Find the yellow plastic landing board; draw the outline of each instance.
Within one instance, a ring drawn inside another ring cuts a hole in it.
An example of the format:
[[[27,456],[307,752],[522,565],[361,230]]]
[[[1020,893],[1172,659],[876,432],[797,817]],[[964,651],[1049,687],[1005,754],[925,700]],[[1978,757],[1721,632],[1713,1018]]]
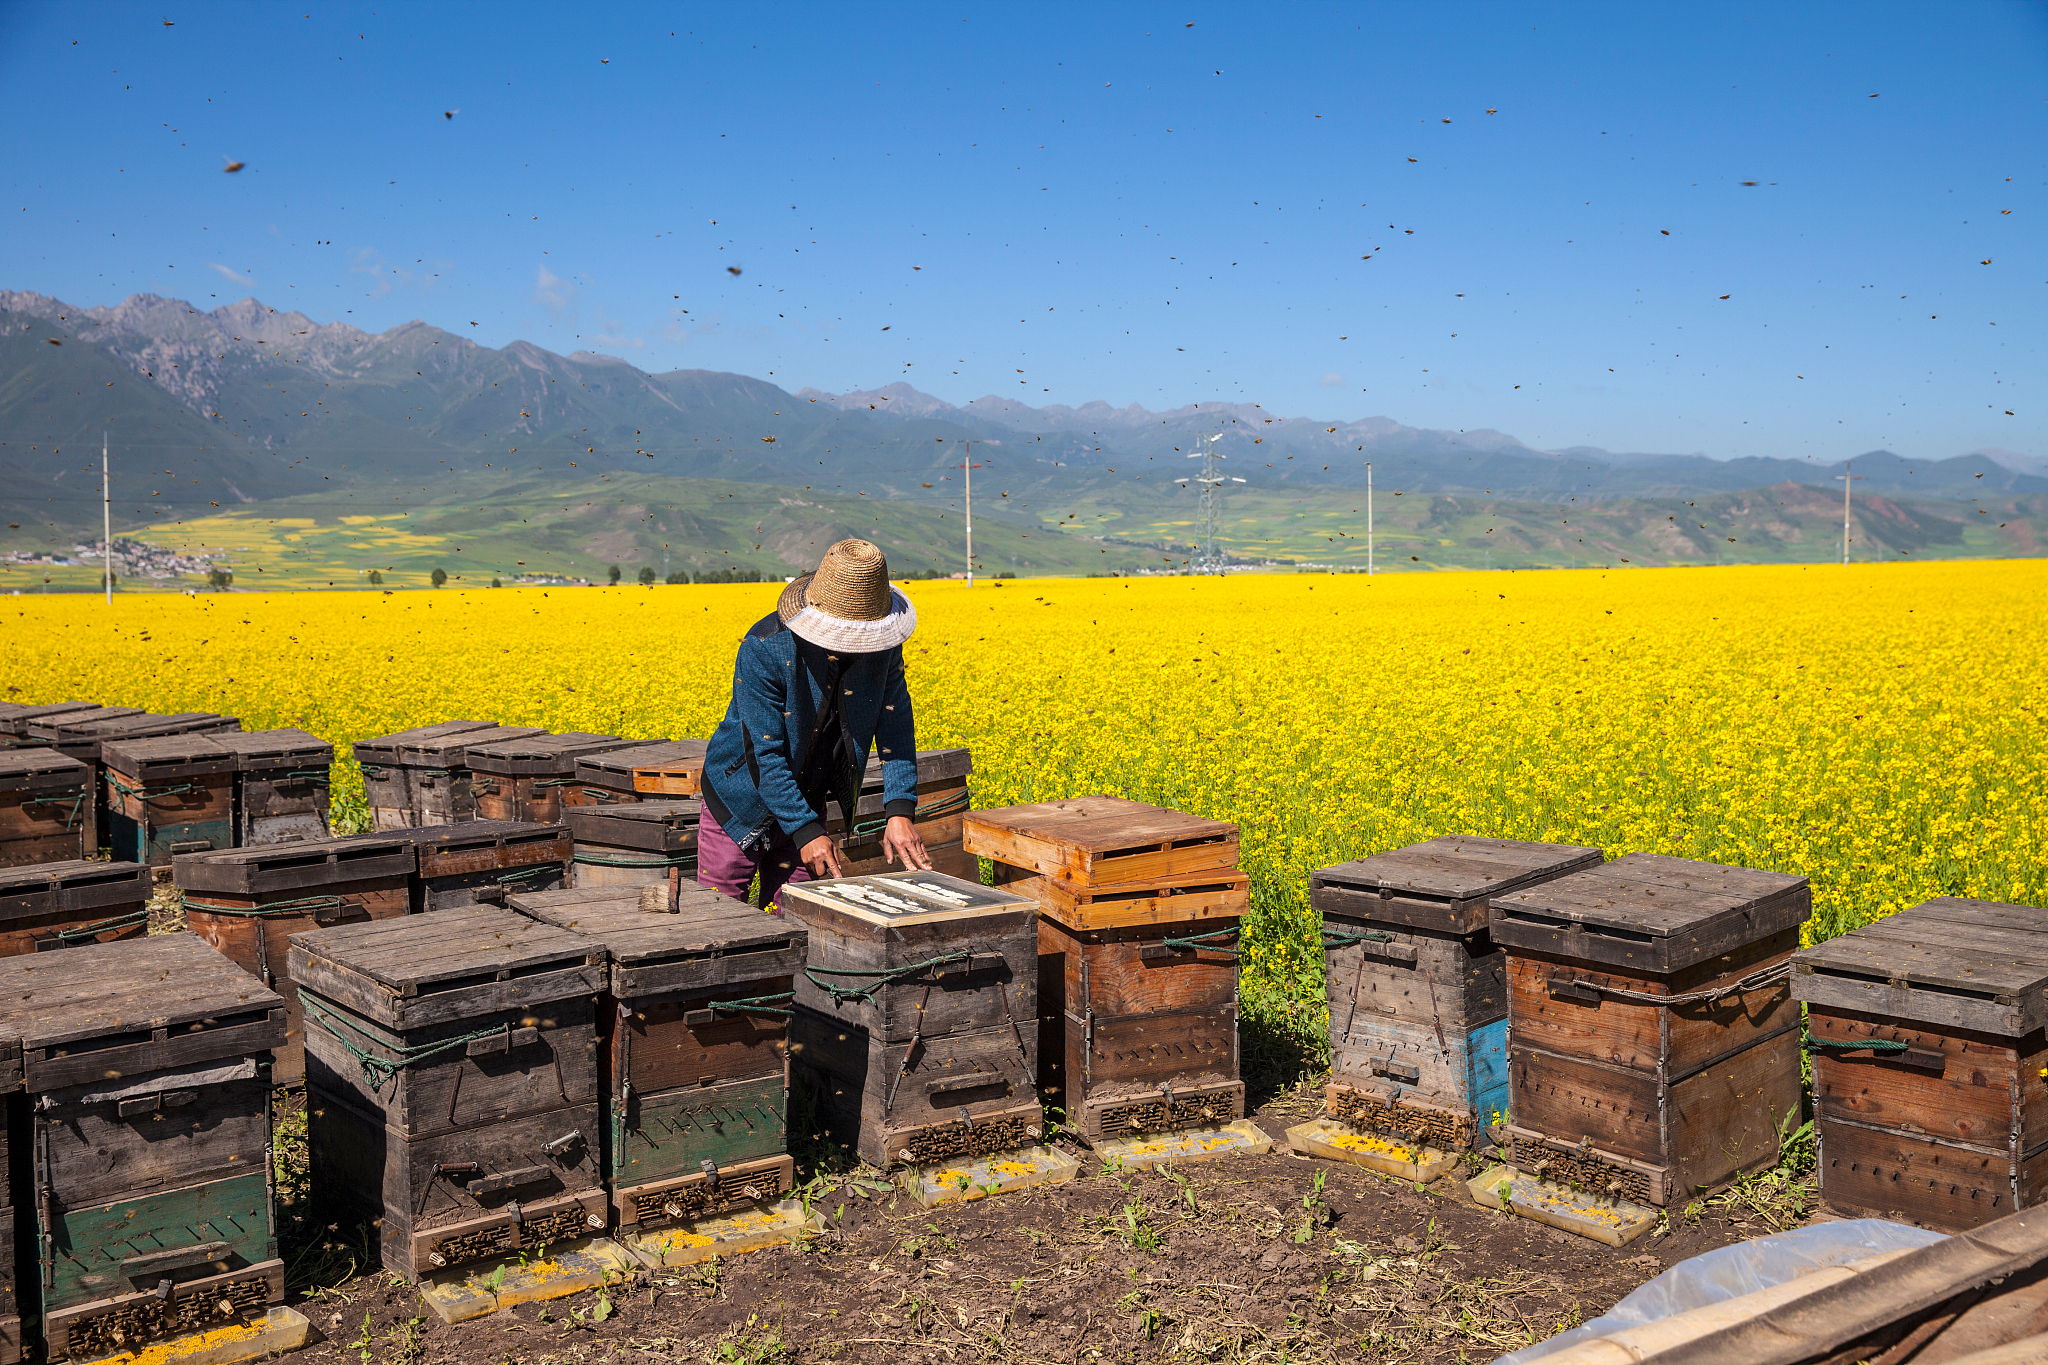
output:
[[[76,1363],[80,1365],[231,1365],[303,1347],[309,1334],[309,1320],[291,1307],[271,1307],[263,1320],[210,1330],[144,1346],[139,1349]]]
[[[1519,1215],[1616,1247],[1624,1246],[1647,1231],[1656,1221],[1658,1211],[1623,1200],[1598,1198],[1549,1182],[1542,1182],[1505,1165],[1492,1167],[1467,1184],[1476,1202],[1488,1208],[1503,1209],[1501,1185],[1507,1185],[1505,1208]]]
[[[615,1242],[601,1236],[564,1244],[560,1250],[541,1259],[484,1261],[443,1271],[420,1282],[422,1297],[443,1321],[451,1324],[479,1317],[518,1303],[556,1299],[603,1286],[607,1279],[633,1275],[640,1268]]]
[[[1414,1148],[1382,1136],[1357,1131],[1344,1124],[1325,1119],[1317,1119],[1285,1130],[1288,1146],[1298,1154],[1354,1164],[1407,1181],[1427,1184],[1440,1178],[1458,1167],[1460,1158],[1434,1148]]]
[[[638,1236],[621,1237],[626,1249],[648,1268],[684,1266],[725,1255],[795,1242],[817,1236],[823,1229],[823,1216],[815,1211],[807,1215],[799,1200],[790,1199],[741,1213],[682,1224]]]
[[[904,1168],[898,1181],[911,1196],[924,1206],[971,1200],[994,1194],[1071,1180],[1080,1171],[1079,1161],[1048,1146],[1034,1146],[991,1155],[972,1162]]]
[[[1221,1126],[1163,1133],[1135,1139],[1096,1142],[1093,1152],[1108,1168],[1129,1170],[1151,1169],[1159,1166],[1243,1154],[1265,1154],[1271,1150],[1272,1140],[1248,1120],[1240,1119]]]

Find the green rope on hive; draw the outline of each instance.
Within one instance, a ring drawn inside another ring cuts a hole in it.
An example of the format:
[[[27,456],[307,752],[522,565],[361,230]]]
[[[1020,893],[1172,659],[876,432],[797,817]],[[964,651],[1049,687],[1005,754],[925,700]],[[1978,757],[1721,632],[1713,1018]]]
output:
[[[300,782],[310,782],[322,785],[330,785],[330,773],[324,769],[315,770],[289,770],[275,780],[281,783]]]
[[[400,1071],[432,1057],[486,1038],[509,1035],[510,1025],[504,1024],[433,1043],[408,1047],[391,1043],[330,1012],[313,996],[303,993],[300,998],[306,1017],[335,1039],[358,1063],[374,1094]],[[337,1024],[381,1044],[397,1054],[396,1059],[382,1057],[359,1046],[336,1029]]]
[[[359,767],[361,772],[366,779],[380,780],[393,769],[385,766],[366,763],[360,763]]]
[[[560,864],[549,862],[543,862],[512,869],[498,874],[496,880],[502,884],[512,883],[552,874],[559,875],[561,870]]]
[[[574,784],[577,780],[573,777],[557,777],[553,778],[536,778],[531,785],[536,788],[565,786]]]
[[[930,807],[919,807],[911,817],[916,821],[926,821],[969,808],[970,794],[963,790],[956,795]],[[885,815],[878,818],[853,822],[849,832],[849,842],[862,842],[867,837],[884,831],[889,817]]]
[[[194,784],[188,783],[165,787],[152,790],[146,786],[130,786],[110,772],[108,778],[110,785],[124,796],[139,796],[146,802],[166,797],[191,793],[198,789]]]
[[[1376,931],[1367,931],[1359,933],[1348,933],[1325,928],[1321,931],[1324,950],[1368,942],[1392,942],[1394,937],[1390,934]]]
[[[339,908],[345,903],[343,896],[329,895],[274,902],[262,906],[244,907],[220,906],[194,901],[188,896],[180,896],[181,909],[188,913],[195,911],[204,914],[231,917],[259,918]]]
[[[573,855],[572,861],[586,865],[628,868],[695,868],[697,861],[695,851],[673,855],[641,858],[619,857],[578,852]]]
[[[145,908],[93,924],[57,931],[55,937],[67,943],[95,937],[108,931],[130,928],[148,923],[149,911]]]
[[[1235,926],[1201,935],[1179,938],[1168,937],[1161,940],[1163,946],[1171,948],[1185,948],[1201,951],[1210,951],[1233,956],[1239,956],[1239,950],[1231,947],[1212,946],[1211,941],[1226,938],[1235,938],[1241,931]]]
[[[1834,1040],[1820,1039],[1808,1034],[1803,1038],[1803,1046],[1807,1052],[1830,1048],[1844,1050],[1870,1050],[1884,1052],[1904,1051],[1909,1047],[1908,1043],[1900,1041],[1872,1040]]]
[[[46,804],[68,807],[64,820],[64,828],[68,831],[79,817],[81,807],[86,798],[85,792],[70,798],[55,797],[35,798],[21,802],[24,809],[29,806]]]
[[[776,994],[752,997],[734,1001],[719,1001],[709,1002],[703,1007],[715,1010],[724,1010],[766,1014],[788,1017],[794,1012],[790,1009],[768,1007],[764,1002],[793,1001],[794,991]]]
[[[918,976],[934,967],[957,961],[971,960],[972,952],[962,951],[933,958],[924,962],[899,968],[871,970],[813,967],[806,965],[803,970],[811,982],[830,995],[835,1003],[868,1000],[878,991],[894,980]],[[836,976],[880,978],[863,987],[841,987],[820,979],[819,973]]]

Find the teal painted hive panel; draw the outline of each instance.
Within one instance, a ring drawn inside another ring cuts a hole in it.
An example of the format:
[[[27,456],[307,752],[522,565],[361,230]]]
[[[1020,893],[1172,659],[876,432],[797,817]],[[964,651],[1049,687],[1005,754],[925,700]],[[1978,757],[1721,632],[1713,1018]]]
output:
[[[73,1208],[51,1207],[42,1231],[45,1262],[41,1299],[45,1312],[154,1288],[160,1281],[199,1278],[270,1261],[277,1257],[267,1172],[253,1173],[110,1203]]]
[[[612,1103],[609,1173],[621,1187],[701,1173],[705,1160],[722,1167],[783,1154],[786,1148],[786,1088],[782,1071],[757,1078],[648,1094],[637,1093]]]

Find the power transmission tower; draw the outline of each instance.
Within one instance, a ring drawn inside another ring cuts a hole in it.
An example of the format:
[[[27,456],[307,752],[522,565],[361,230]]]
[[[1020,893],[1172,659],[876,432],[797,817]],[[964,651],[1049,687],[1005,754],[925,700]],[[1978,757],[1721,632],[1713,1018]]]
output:
[[[1218,543],[1222,524],[1222,488],[1227,482],[1245,483],[1245,479],[1222,476],[1216,462],[1227,457],[1217,453],[1216,444],[1221,438],[1221,432],[1203,438],[1203,451],[1191,454],[1186,458],[1204,460],[1201,474],[1192,481],[1200,485],[1200,499],[1196,521],[1196,552],[1191,568],[1192,572],[1222,574],[1227,560]],[[1174,481],[1184,485],[1192,480],[1183,478]]]

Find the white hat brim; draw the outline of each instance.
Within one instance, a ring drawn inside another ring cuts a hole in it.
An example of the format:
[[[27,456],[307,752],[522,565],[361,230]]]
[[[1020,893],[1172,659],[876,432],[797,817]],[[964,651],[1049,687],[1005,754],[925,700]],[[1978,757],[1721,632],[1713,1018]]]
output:
[[[884,617],[869,621],[848,620],[828,614],[811,605],[784,619],[784,623],[797,636],[819,647],[842,653],[875,653],[900,646],[910,638],[916,627],[916,611],[906,597],[891,584],[890,589],[891,612]]]

